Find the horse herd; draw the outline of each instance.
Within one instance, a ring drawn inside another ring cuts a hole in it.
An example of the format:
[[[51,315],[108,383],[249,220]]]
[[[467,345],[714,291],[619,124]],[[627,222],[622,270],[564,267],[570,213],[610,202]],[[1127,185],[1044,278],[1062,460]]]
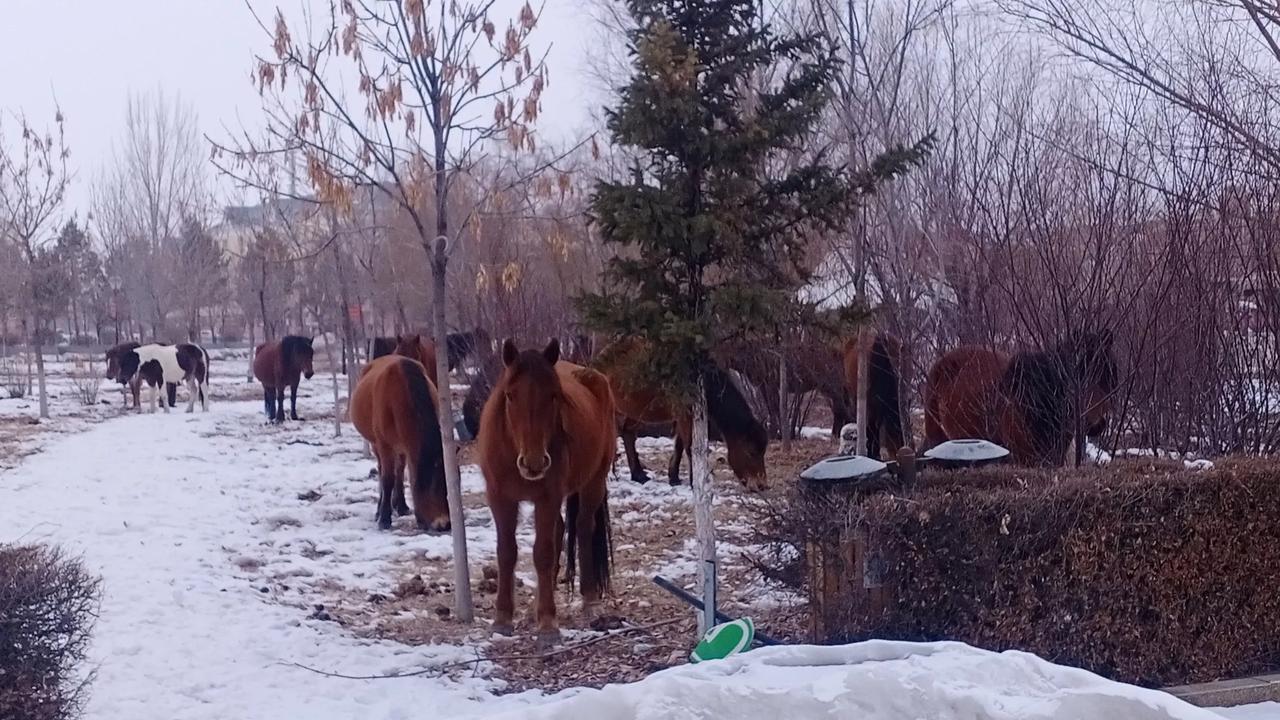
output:
[[[463,403],[463,423],[475,444],[497,536],[498,578],[495,631],[512,632],[516,532],[520,502],[534,505],[537,637],[541,645],[559,638],[554,593],[563,555],[568,581],[578,572],[586,616],[592,614],[609,585],[611,540],[606,481],[615,461],[617,438],[621,438],[633,481],[649,480],[635,447],[639,429],[653,423],[674,424],[674,448],[668,470],[669,481],[677,485],[682,458],[691,452],[691,412],[656,387],[646,387],[621,368],[645,349],[641,340],[623,337],[594,353],[587,338],[573,337],[566,355],[556,339],[540,350],[521,349],[510,339],[494,354],[490,335],[479,329],[448,336],[447,367],[453,371],[471,356],[479,367]],[[1013,463],[1060,466],[1072,441],[1102,433],[1118,380],[1110,332],[1073,334],[1050,348],[1010,354],[985,348],[961,347],[942,355],[927,373],[923,450],[951,439],[983,438],[1009,447]],[[376,521],[382,530],[392,527],[392,514],[413,515],[422,531],[447,532],[450,522],[438,409],[436,344],[418,334],[371,340],[367,363],[349,402],[350,419],[377,456],[379,487]],[[794,392],[817,391],[831,400],[834,433],[852,418],[850,398],[857,386],[859,350],[869,351],[868,455],[894,454],[907,443],[900,393],[901,344],[885,333],[845,341],[839,349],[820,343],[796,353],[787,383]],[[712,429],[725,443],[729,468],[750,489],[763,488],[769,435],[729,370],[734,370],[763,389],[771,419],[781,419],[776,368],[748,348],[738,348],[705,365],[702,377]],[[169,391],[165,412],[174,404],[176,385],[186,383],[191,396],[188,413],[198,398],[207,411],[209,356],[200,346],[126,343],[107,351],[108,377],[132,389],[136,409],[141,383],[151,388],[151,413],[162,385]],[[263,387],[266,415],[273,422],[285,421],[285,389],[290,389],[290,419],[297,420],[297,389],[301,378],[314,375],[312,339],[289,336],[256,347],[252,371]],[[404,494],[407,480],[414,503],[410,509]]]
[[[673,423],[675,447],[668,470],[670,482],[678,484],[681,459],[690,451],[691,415],[688,408],[674,405],[659,388],[642,386],[619,368],[644,348],[640,340],[624,337],[594,354],[580,338],[571,357],[563,357],[558,339],[539,350],[521,349],[510,339],[492,357],[482,357],[463,405],[463,421],[474,438],[497,536],[498,574],[495,631],[511,633],[518,508],[523,501],[534,505],[537,637],[542,645],[558,638],[554,591],[563,555],[567,580],[579,574],[585,614],[591,616],[609,584],[611,543],[606,481],[615,460],[617,437],[622,439],[633,481],[649,479],[635,449],[637,430],[647,423]],[[1103,430],[1118,378],[1109,332],[1076,334],[1048,349],[1011,354],[965,346],[942,355],[927,375],[924,446],[961,438],[985,438],[1009,447],[1014,462],[1033,465],[1062,464],[1076,432],[1094,437]],[[391,527],[392,513],[414,514],[421,529],[441,532],[449,528],[448,502],[438,420],[434,343],[415,335],[376,339],[351,401],[351,421],[375,450],[381,486],[376,519],[382,529]],[[748,401],[726,368],[713,361],[702,370],[710,421],[726,444],[729,468],[752,490],[764,484],[768,433],[752,414]],[[904,421],[898,395],[901,348],[895,338],[883,334],[867,337],[869,354],[868,453],[895,452],[904,445]],[[491,345],[483,330],[450,337],[448,364],[451,370]],[[857,386],[859,340],[850,340],[840,349],[837,365],[843,380],[842,410],[847,413],[848,393]],[[402,484],[409,480],[415,506],[408,508]],[[836,431],[845,418],[832,404]]]
[[[154,413],[158,404],[167,413],[176,403],[176,389],[179,384],[186,385],[189,395],[188,413],[193,412],[195,403],[198,399],[204,412],[209,410],[208,388],[210,359],[204,347],[191,343],[176,344],[125,342],[106,350],[106,379],[118,382],[126,392],[132,396],[134,409],[141,410],[140,393],[143,384],[149,388],[148,411]],[[254,376],[263,384],[266,414],[270,422],[284,421],[284,392],[287,387],[291,392],[291,419],[299,420],[296,409],[297,390],[301,377],[312,378],[314,354],[311,337],[287,336],[278,340],[257,345],[253,360]],[[159,396],[162,388],[167,392],[167,398]]]

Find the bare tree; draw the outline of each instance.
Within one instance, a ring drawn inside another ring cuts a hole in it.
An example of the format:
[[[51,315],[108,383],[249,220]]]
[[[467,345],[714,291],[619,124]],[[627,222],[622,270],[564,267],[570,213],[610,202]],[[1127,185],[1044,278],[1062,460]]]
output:
[[[26,302],[23,325],[27,325],[26,316],[30,313],[32,326],[27,330],[31,351],[35,356],[38,380],[40,417],[47,419],[49,414],[45,372],[42,349],[42,337],[49,321],[47,303],[40,302],[42,274],[37,269],[48,264],[43,255],[52,230],[52,224],[63,203],[70,178],[67,167],[69,151],[65,141],[63,114],[57,109],[51,130],[43,131],[32,125],[23,114],[16,116],[18,138],[15,146],[10,147],[4,135],[0,132],[0,233],[19,250],[26,265],[24,294]]]
[[[184,280],[180,277],[181,253],[176,246],[185,218],[199,216],[206,200],[205,152],[201,145],[194,113],[181,99],[159,92],[129,96],[126,110],[126,129],[108,164],[97,178],[93,190],[95,213],[105,244],[127,254],[131,260],[117,268],[134,312],[147,311],[154,339],[164,339],[167,315]]]
[[[489,16],[495,0],[410,0],[404,3],[375,0],[349,0],[331,6],[326,16],[304,15],[301,23],[291,23],[279,9],[270,25],[259,21],[272,40],[273,56],[260,58],[255,72],[267,117],[268,140],[264,145],[246,136],[232,146],[216,144],[215,162],[225,171],[246,179],[246,165],[281,152],[300,153],[306,160],[308,178],[319,198],[349,211],[358,187],[373,187],[410,220],[420,246],[430,259],[433,283],[432,325],[438,348],[444,348],[447,332],[447,274],[449,262],[475,209],[461,213],[450,204],[450,192],[500,138],[516,149],[534,149],[530,125],[537,117],[546,77],[544,58],[534,58],[528,43],[539,16],[527,3],[503,29]],[[454,542],[457,615],[464,623],[473,620],[465,532],[446,353],[439,352],[439,412]],[[309,38],[293,34],[306,27]]]

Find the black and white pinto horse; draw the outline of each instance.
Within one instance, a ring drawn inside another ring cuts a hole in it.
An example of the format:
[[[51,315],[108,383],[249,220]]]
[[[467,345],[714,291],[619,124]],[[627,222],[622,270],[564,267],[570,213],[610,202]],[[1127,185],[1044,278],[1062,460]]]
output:
[[[163,406],[166,413],[176,404],[176,389],[178,384],[185,384],[189,393],[188,413],[193,412],[196,400],[200,401],[203,411],[208,411],[209,403],[207,388],[209,373],[209,355],[203,348],[194,344],[167,345],[161,344],[148,344],[121,353],[119,361],[120,374],[116,379],[122,383],[128,383],[136,377],[150,389],[148,404],[150,412],[154,413],[157,403]],[[167,391],[167,402],[159,395],[162,385]]]

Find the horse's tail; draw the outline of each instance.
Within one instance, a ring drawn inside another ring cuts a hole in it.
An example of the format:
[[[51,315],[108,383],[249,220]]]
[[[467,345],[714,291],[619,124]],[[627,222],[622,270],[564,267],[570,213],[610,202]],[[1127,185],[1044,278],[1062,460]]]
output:
[[[198,346],[200,350],[203,360],[203,376],[198,384],[199,398],[200,402],[204,403],[206,399],[206,387],[209,383],[211,362],[209,354],[203,346]]]
[[[769,441],[767,431],[755,418],[748,402],[726,370],[713,363],[709,363],[704,369],[702,374],[709,416],[716,424],[727,441],[730,436],[744,439],[751,443],[754,450],[763,454]]]
[[[1067,424],[1067,390],[1061,371],[1055,358],[1044,352],[1029,352],[1017,355],[1012,358],[1002,378],[1001,384],[1003,393],[1021,414],[1036,453],[1043,458],[1048,458],[1056,452],[1056,446],[1068,431]]]
[[[430,384],[420,363],[408,358],[402,358],[400,364],[407,388],[419,434],[419,449],[414,465],[414,486],[420,490],[424,489],[447,501],[447,490],[444,477],[442,440],[436,407],[432,400]]]
[[[612,547],[612,537],[607,495],[597,508],[595,514],[592,535],[587,541],[591,543],[593,560],[592,567],[583,570],[589,570],[599,583],[599,592],[604,593],[609,591],[611,585]],[[574,493],[566,499],[566,528],[567,532],[566,553],[566,577],[571,589],[574,582],[577,559],[577,543],[579,539],[577,533],[577,523],[580,510],[580,494]]]
[[[904,445],[903,421],[899,400],[899,378],[893,352],[890,347],[891,340],[881,334],[877,334],[872,345],[869,361],[868,383],[869,387],[869,399],[874,405],[879,428],[892,446],[891,453]]]

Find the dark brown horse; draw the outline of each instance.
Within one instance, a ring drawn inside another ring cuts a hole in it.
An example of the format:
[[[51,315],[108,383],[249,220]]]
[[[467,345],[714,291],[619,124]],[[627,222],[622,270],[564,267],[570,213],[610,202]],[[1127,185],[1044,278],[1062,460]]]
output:
[[[852,406],[845,390],[841,353],[835,345],[815,333],[805,332],[796,342],[788,344],[788,376],[787,389],[793,396],[816,391],[828,400],[833,418],[832,436],[837,436],[844,425],[853,419]],[[784,420],[779,395],[779,361],[776,349],[764,348],[757,344],[736,343],[720,355],[730,368],[741,373],[759,389],[765,399],[771,433],[779,438]]]
[[[291,420],[299,420],[296,407],[297,389],[302,377],[309,379],[314,376],[313,363],[314,352],[311,338],[296,336],[286,336],[278,340],[260,344],[255,350],[253,365],[254,376],[263,384],[266,414],[272,423],[284,422],[284,392],[286,387],[290,388]]]
[[[537,639],[542,647],[554,643],[559,637],[555,603],[556,580],[567,528],[567,572],[572,581],[576,556],[579,562],[584,615],[590,618],[609,586],[612,555],[606,481],[616,453],[616,431],[612,396],[607,378],[594,370],[560,361],[559,342],[553,339],[543,351],[521,351],[508,339],[502,349],[504,369],[484,408],[478,458],[485,477],[487,497],[497,533],[498,585],[494,631],[510,634],[513,630],[513,582],[517,556],[516,537],[520,502],[533,502],[535,533],[533,556],[537,577]]]
[[[898,368],[901,364],[901,345],[897,339],[887,334],[880,333],[873,335],[867,334],[864,341],[870,341],[867,409],[867,457],[880,458],[882,448],[888,451],[890,458],[894,457],[905,441],[903,423],[899,401],[899,379]],[[845,385],[852,412],[857,412],[852,400],[857,397],[859,341],[857,337],[846,340],[842,355]]]
[[[940,358],[929,372],[926,399],[926,449],[950,439],[985,438],[1009,448],[1012,462],[1025,465],[1059,466],[1065,463],[1067,449],[1074,437],[1077,423],[1087,437],[1098,437],[1105,429],[1118,375],[1110,331],[1073,335],[1047,350],[1027,351],[1011,356],[995,350],[972,347],[956,348]]]
[[[352,423],[372,447],[377,458],[380,489],[376,519],[380,528],[390,529],[392,507],[401,516],[410,512],[404,497],[405,468],[407,463],[413,498],[413,508],[419,528],[428,531],[447,531],[450,525],[435,388],[428,380],[425,368],[415,360],[393,355],[376,359],[366,367],[351,399],[350,410]]]
[[[625,337],[603,349],[592,364],[609,377],[620,418],[620,431],[633,481],[644,484],[649,478],[636,450],[637,426],[646,423],[675,423],[675,445],[668,469],[668,479],[673,486],[680,483],[679,469],[682,457],[692,452],[692,417],[688,408],[676,408],[659,388],[642,387],[625,372],[625,362],[643,349],[641,341]],[[703,377],[709,419],[718,429],[726,444],[728,464],[735,474],[750,489],[760,489],[766,482],[765,455],[768,443],[767,432],[754,417],[746,400],[726,371],[713,363],[704,369]]]
[[[463,333],[449,333],[447,337],[448,355],[448,366],[450,371],[457,369],[467,358],[486,357],[492,354],[492,341],[487,331],[481,328]],[[411,338],[417,338],[425,347],[429,347],[434,357],[434,342],[420,333],[409,335],[398,335],[394,337],[375,337],[370,340],[369,357],[373,359],[395,353],[401,345],[413,346]],[[434,375],[434,361],[429,366],[424,363]]]
[[[117,381],[121,384],[122,394],[126,392],[132,395],[134,408],[140,411],[140,402],[141,378],[135,371],[126,375],[123,371],[123,361],[126,355],[142,346],[137,342],[126,342],[115,345],[105,352],[106,366],[105,379]],[[128,408],[128,394],[126,394],[124,407]]]

